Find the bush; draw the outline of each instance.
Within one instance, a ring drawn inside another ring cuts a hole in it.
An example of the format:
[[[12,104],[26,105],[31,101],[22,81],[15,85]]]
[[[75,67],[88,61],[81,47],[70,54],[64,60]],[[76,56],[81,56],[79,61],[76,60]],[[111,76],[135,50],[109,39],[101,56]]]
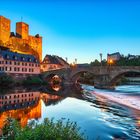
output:
[[[44,121],[42,124],[38,124],[34,121],[31,121],[26,127],[22,128],[20,126],[17,121],[12,119],[7,119],[9,120],[5,123],[5,127],[3,129],[3,134],[1,138],[3,139],[12,140],[84,140],[85,138],[83,133],[82,135],[79,131],[80,129],[81,128],[77,127],[77,124],[69,121],[69,120],[65,123],[64,124],[62,120],[59,120],[55,123],[52,118],[52,120],[44,119]]]
[[[43,83],[42,79],[38,76],[31,76],[27,77],[23,82],[23,85],[41,85]]]
[[[8,75],[5,73],[1,73],[0,76],[0,86],[4,87],[8,87],[14,85],[15,83],[14,78],[13,80],[12,76]]]

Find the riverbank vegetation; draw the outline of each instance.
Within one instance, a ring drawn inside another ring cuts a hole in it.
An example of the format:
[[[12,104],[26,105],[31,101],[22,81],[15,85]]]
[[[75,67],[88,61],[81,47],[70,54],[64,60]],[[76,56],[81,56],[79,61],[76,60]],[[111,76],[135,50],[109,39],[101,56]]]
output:
[[[84,140],[86,139],[83,133],[80,133],[80,129],[77,125],[76,123],[68,121],[64,123],[64,120],[59,120],[56,122],[53,121],[55,120],[44,119],[44,122],[40,124],[35,122],[36,121],[31,121],[26,127],[22,128],[16,120],[12,119],[7,119],[5,123],[5,125],[3,129],[3,135],[2,133],[1,139],[6,140]]]
[[[0,76],[0,87],[5,88],[9,87],[24,86],[32,86],[30,85],[34,86],[47,85],[48,83],[48,82],[44,80],[44,79],[39,76],[41,75],[33,76],[29,76],[23,79],[24,78],[17,78],[15,81],[15,78],[10,75],[9,75],[5,73],[1,73]]]
[[[5,73],[1,73],[0,76],[0,87],[6,87],[4,88],[11,87],[15,84],[15,81],[12,76],[8,75]]]
[[[22,84],[26,86],[33,85],[41,85],[45,82],[38,76],[29,76],[23,80]]]
[[[128,54],[127,56],[121,55],[120,59],[116,61],[114,61],[111,65],[114,66],[140,66],[140,56],[137,56]],[[111,64],[108,64],[106,59],[102,60],[102,62],[101,62],[96,59],[89,64],[92,66],[102,66],[100,65],[105,66],[107,66]]]

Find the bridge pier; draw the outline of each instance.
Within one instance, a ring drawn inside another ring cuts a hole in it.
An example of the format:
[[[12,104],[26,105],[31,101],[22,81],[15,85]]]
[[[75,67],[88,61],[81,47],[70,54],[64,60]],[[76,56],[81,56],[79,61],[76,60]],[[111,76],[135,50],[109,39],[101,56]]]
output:
[[[109,89],[114,90],[115,88],[116,87],[108,85],[104,85],[98,84],[100,85],[95,84],[94,87],[94,88],[101,89]]]
[[[94,81],[94,87],[98,89],[115,89],[115,88],[112,84],[111,86],[110,79],[110,78],[108,74],[104,75],[96,75]]]

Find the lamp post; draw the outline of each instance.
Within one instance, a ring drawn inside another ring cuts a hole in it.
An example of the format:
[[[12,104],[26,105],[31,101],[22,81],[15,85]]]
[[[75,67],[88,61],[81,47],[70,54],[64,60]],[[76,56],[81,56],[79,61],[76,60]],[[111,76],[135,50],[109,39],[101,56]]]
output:
[[[98,54],[100,55],[100,61],[102,67],[102,53]]]
[[[75,64],[77,64],[77,58],[75,58]]]

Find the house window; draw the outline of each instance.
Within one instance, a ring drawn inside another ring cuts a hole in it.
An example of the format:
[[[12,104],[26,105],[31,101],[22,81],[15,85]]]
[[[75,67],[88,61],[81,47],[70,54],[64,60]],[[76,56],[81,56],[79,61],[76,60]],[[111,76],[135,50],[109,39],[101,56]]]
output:
[[[7,71],[7,67],[5,67],[5,71]]]

